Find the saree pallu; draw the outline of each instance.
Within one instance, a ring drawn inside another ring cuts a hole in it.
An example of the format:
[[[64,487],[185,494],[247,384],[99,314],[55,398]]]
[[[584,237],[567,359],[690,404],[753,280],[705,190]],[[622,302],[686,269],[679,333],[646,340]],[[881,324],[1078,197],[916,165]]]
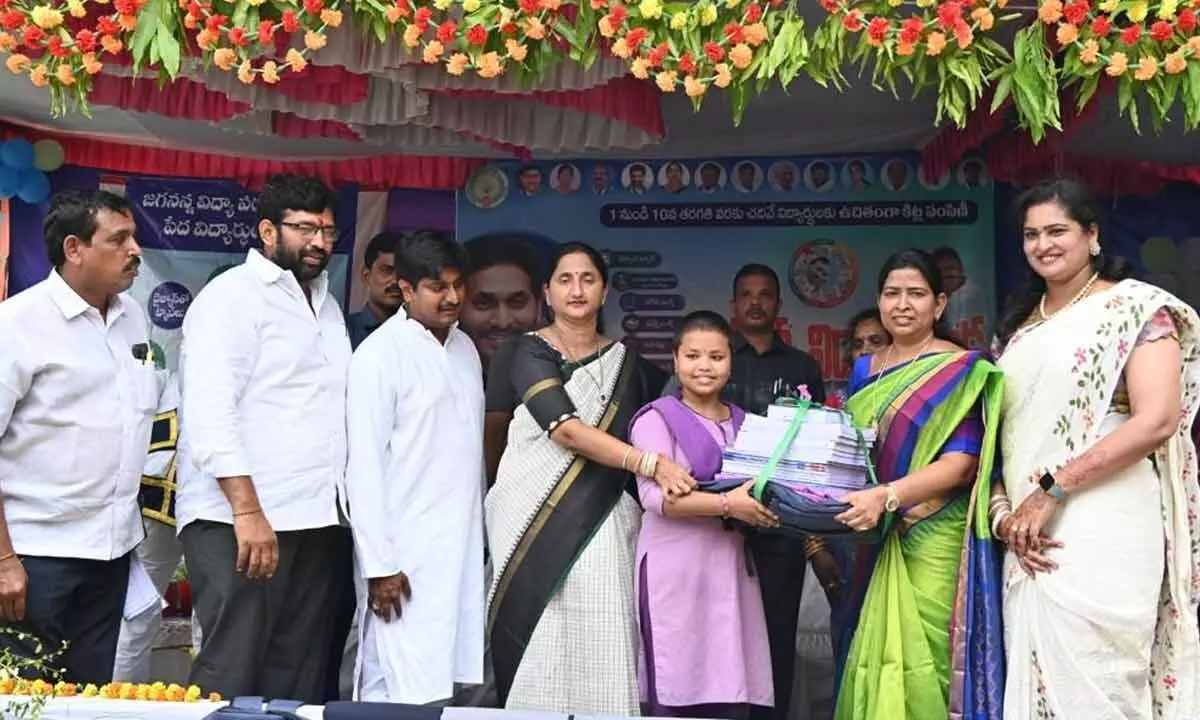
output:
[[[496,483],[485,499],[488,539],[495,565],[488,606],[490,646],[499,699],[507,708],[629,716],[638,715],[637,657],[638,633],[634,597],[635,546],[642,509],[628,492],[632,476],[587,460],[554,443],[522,403],[514,412]],[[581,422],[621,437],[638,407],[635,395],[635,357],[617,343],[577,370],[563,385]]]
[[[1006,559],[1003,606],[1009,671],[1005,702],[1005,719],[1110,720],[1194,720],[1200,716],[1200,637],[1195,606],[1200,596],[1200,498],[1191,428],[1200,401],[1200,319],[1192,309],[1165,291],[1136,281],[1125,281],[1070,306],[1046,322],[1024,328],[1011,338],[999,361],[1008,381],[1001,438],[1005,488],[1014,507],[1035,490],[1037,479],[1084,455],[1105,435],[1118,431],[1130,416],[1114,408],[1115,392],[1142,330],[1159,309],[1168,309],[1177,328],[1182,358],[1182,414],[1176,433],[1150,457],[1068,497],[1045,531],[1065,545],[1050,555],[1060,566],[1053,572],[1027,576],[1012,557]]]
[[[897,480],[932,463],[944,451],[955,451],[960,426],[970,414],[982,408],[982,437],[977,439],[980,449],[977,475],[971,488],[900,510],[889,522],[865,590],[851,587],[845,621],[854,628],[848,656],[840,678],[836,716],[840,720],[878,720],[999,719],[1003,692],[1003,649],[1001,636],[998,557],[986,518],[1002,388],[1000,373],[976,352],[931,354],[879,376],[849,399],[847,408],[859,423],[879,426],[875,468],[881,481]]]

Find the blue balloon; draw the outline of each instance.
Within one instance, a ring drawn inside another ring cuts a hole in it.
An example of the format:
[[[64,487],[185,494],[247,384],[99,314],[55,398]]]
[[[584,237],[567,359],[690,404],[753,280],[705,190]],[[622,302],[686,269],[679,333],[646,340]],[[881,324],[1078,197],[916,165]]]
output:
[[[0,166],[0,199],[9,199],[17,195],[20,185],[20,173],[17,169],[4,166]]]
[[[50,181],[45,173],[35,168],[28,168],[20,171],[20,183],[17,195],[23,201],[30,204],[37,204],[43,202],[49,197],[51,190]]]
[[[35,156],[34,148],[27,140],[20,138],[7,140],[0,149],[0,162],[9,167],[20,169],[24,169],[33,167]]]

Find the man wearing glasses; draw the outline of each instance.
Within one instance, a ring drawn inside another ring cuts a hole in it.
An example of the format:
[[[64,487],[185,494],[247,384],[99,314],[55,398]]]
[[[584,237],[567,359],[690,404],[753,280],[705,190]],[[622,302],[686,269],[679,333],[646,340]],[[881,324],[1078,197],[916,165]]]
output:
[[[189,681],[228,697],[251,695],[324,703],[335,642],[333,622],[352,562],[352,546],[348,530],[339,523],[340,490],[347,456],[345,397],[347,372],[351,351],[341,309],[331,292],[326,268],[338,239],[332,191],[316,178],[288,175],[271,177],[259,199],[261,249],[251,249],[245,262],[214,279],[197,295],[184,321],[181,360],[182,407],[178,465],[177,520],[204,640]]]

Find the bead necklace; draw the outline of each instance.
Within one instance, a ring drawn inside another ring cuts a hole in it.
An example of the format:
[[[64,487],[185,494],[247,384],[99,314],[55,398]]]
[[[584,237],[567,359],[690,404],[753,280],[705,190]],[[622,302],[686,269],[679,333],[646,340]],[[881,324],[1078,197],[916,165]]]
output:
[[[1048,314],[1045,309],[1046,297],[1046,293],[1043,294],[1039,302],[1038,311],[1040,318],[1043,322],[1047,321],[1052,317],[1072,306],[1084,298],[1088,293],[1094,284],[1099,278],[1099,272],[1093,274],[1084,286],[1080,290],[1067,304],[1055,311]]]

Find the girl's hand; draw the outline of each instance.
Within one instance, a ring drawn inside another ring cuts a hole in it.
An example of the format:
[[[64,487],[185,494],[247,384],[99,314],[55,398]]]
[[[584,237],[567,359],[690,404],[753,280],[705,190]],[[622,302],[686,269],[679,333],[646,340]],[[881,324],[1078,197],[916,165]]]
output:
[[[751,480],[732,490],[725,493],[729,516],[754,527],[773,528],[779,525],[778,517],[753,498],[750,492],[755,482]]]
[[[654,479],[662,492],[668,499],[681,497],[690,493],[696,485],[696,481],[687,471],[667,457],[660,455],[655,468]]]
[[[877,525],[884,511],[887,498],[886,488],[882,486],[877,486],[859,491],[853,492],[842,498],[842,502],[849,504],[851,508],[837,516],[834,519],[859,532],[871,530]]]

